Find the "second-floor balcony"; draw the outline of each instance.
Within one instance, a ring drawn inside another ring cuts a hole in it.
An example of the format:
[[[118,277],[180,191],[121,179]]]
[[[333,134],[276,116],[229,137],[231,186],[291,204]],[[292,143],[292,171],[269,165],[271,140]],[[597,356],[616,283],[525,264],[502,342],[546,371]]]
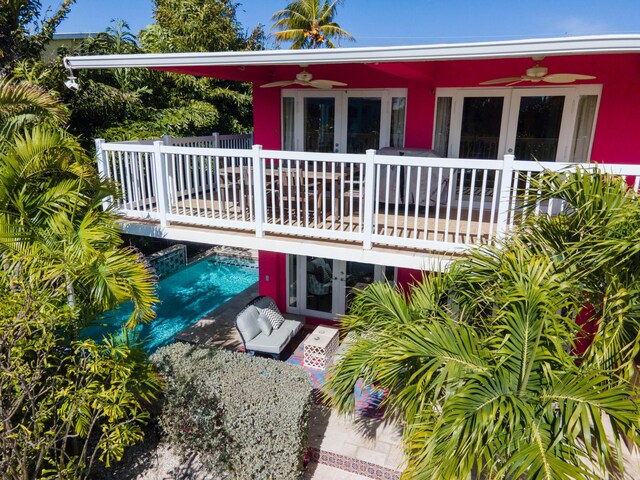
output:
[[[154,224],[163,229],[176,225],[256,237],[255,248],[262,248],[259,239],[276,238],[321,245],[327,242],[338,243],[365,251],[378,248],[408,253],[461,253],[472,245],[489,244],[510,232],[524,217],[517,207],[523,198],[536,202],[536,210],[553,214],[565,208],[558,200],[542,201],[532,186],[533,177],[572,166],[553,162],[518,161],[510,154],[499,160],[438,158],[428,151],[398,150],[368,151],[364,154],[316,153],[264,149],[258,145],[251,145],[251,136],[216,136],[117,143],[96,142],[100,172],[120,186],[120,196],[112,201],[123,218]],[[640,187],[640,165],[584,165],[618,175],[630,177],[637,192]]]

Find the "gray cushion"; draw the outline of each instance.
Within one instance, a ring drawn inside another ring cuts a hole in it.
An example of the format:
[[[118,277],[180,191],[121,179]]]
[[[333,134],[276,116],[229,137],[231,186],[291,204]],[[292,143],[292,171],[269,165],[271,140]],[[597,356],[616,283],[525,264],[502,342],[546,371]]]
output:
[[[260,314],[256,306],[250,305],[238,314],[237,319],[237,327],[241,334],[245,342],[247,342],[254,338],[262,332],[257,321]]]
[[[267,317],[262,314],[261,313],[257,320],[258,324],[259,327],[263,334],[268,336],[272,333],[273,327],[270,321]]]
[[[302,329],[303,323],[303,322],[295,320],[289,319],[285,319],[282,326],[281,325],[280,329],[286,329],[292,332],[292,338],[296,334]]]
[[[294,334],[292,330],[281,328],[282,329],[273,330],[271,335],[267,336],[261,332],[261,333],[251,340],[246,342],[246,349],[250,351],[256,351],[268,353],[279,354],[286,346]]]

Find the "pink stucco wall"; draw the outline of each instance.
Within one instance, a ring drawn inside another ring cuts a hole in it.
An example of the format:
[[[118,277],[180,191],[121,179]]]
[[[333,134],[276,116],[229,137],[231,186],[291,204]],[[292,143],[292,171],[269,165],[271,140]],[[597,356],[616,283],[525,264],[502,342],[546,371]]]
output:
[[[431,146],[436,88],[457,87],[479,87],[480,82],[490,79],[518,75],[534,64],[530,58],[514,59],[478,60],[403,63],[311,66],[307,69],[319,78],[329,78],[347,83],[349,89],[364,88],[408,88],[408,99],[405,146],[427,148]],[[595,80],[580,82],[584,84],[602,84],[603,88],[591,159],[607,163],[640,163],[640,94],[640,54],[611,54],[606,55],[576,55],[544,58],[543,64],[552,73],[582,73],[596,76]],[[254,88],[254,125],[256,142],[267,148],[280,148],[281,143],[280,110],[280,92],[278,88],[268,89]],[[271,67],[268,80],[292,78],[300,68],[288,66],[284,67]],[[548,84],[523,84],[517,88],[548,86]]]
[[[510,59],[374,64],[309,66],[307,70],[319,78],[329,78],[347,83],[349,88],[407,88],[408,96],[405,147],[431,148],[436,88],[455,87],[479,87],[479,82],[490,79],[517,75],[534,64],[530,58]],[[603,86],[591,158],[602,163],[640,163],[640,54],[610,54],[606,55],[583,55],[552,57],[545,58],[543,64],[552,73],[580,73],[597,76],[595,80],[581,83],[603,84]],[[275,150],[281,147],[280,92],[278,88],[268,89],[254,88],[254,142]],[[273,297],[284,312],[286,306],[286,255],[260,251],[260,293]],[[268,71],[261,70],[258,83],[291,78],[300,70],[297,66],[269,67]],[[418,270],[398,269],[398,285],[406,286],[422,275]],[[522,84],[522,88],[543,86],[544,84]]]

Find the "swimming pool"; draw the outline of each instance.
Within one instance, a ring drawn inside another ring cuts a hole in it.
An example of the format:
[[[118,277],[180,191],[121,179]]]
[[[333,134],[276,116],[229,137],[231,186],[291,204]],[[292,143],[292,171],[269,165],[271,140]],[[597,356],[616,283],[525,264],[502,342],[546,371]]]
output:
[[[213,257],[196,262],[158,282],[157,293],[160,303],[155,306],[156,319],[148,324],[138,326],[136,334],[144,343],[144,349],[149,353],[173,341],[173,336],[242,291],[258,281],[258,271],[256,262],[226,257]],[[101,325],[86,327],[82,333],[84,337],[99,339],[109,334],[119,335],[123,324],[134,310],[130,301],[116,309],[106,313],[95,322]]]

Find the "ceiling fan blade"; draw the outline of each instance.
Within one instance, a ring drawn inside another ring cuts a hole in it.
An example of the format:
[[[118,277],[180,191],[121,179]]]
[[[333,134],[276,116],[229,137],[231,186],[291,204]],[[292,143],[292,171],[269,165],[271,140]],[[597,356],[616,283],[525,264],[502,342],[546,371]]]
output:
[[[287,80],[288,81],[278,81],[260,85],[260,88],[269,88],[281,86],[285,86],[290,85],[296,83],[295,81],[291,81]]]
[[[551,83],[571,83],[577,80],[589,80],[597,78],[594,76],[579,74],[551,74],[546,76],[542,79],[544,82]]]
[[[320,79],[318,80],[312,80],[309,82],[310,86],[317,88],[327,89],[331,88],[335,86],[345,86],[348,84],[341,82],[328,80],[324,80]]]
[[[500,78],[486,81],[478,83],[481,85],[490,85],[506,83],[518,82],[523,80],[523,78],[519,76],[517,77],[512,77]]]

